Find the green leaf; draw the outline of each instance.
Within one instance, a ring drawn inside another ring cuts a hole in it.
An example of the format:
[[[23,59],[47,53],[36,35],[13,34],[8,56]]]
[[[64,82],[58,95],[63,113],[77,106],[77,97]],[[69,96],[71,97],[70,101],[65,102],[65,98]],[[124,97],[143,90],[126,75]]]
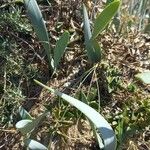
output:
[[[64,52],[66,48],[69,41],[69,36],[70,36],[68,32],[64,32],[58,41],[57,40],[56,46],[54,50],[54,68],[56,69]]]
[[[140,73],[135,76],[136,78],[140,80],[146,84],[150,84],[150,71],[145,72],[141,73]]]
[[[16,123],[16,127],[22,134],[26,134],[31,132],[32,131],[37,127],[38,127],[40,122],[44,119],[47,114],[48,116],[48,112],[44,112],[44,113],[37,117],[36,119],[32,120],[26,119],[20,120],[20,121]]]
[[[33,123],[33,121],[32,120],[24,119],[25,120],[20,120],[20,121],[16,123],[16,128],[24,135],[31,132],[34,128]]]
[[[100,62],[101,58],[101,49],[99,43],[95,40],[97,39],[93,39],[89,40],[90,41],[86,44],[87,46],[87,51],[91,51],[88,53],[88,56],[92,62],[92,63],[96,63]]]
[[[22,119],[27,119],[32,120],[32,116],[22,107],[19,107],[19,113]]]
[[[96,40],[97,39],[91,39],[91,44],[93,48],[94,54],[94,59],[95,61],[93,62],[100,62],[101,58],[101,48],[99,44]]]
[[[42,144],[32,139],[26,139],[24,142],[27,147],[31,150],[48,150],[48,148],[47,148]]]
[[[81,90],[80,94],[81,98],[81,101],[88,105],[89,105],[89,103],[85,94],[85,92],[84,94]]]
[[[87,42],[91,39],[92,35],[90,26],[90,22],[87,11],[86,7],[83,3],[83,16],[84,28],[85,42]]]
[[[114,132],[111,127],[109,123],[95,110],[86,104],[66,94],[62,93],[47,86],[36,80],[34,80],[35,82],[49,91],[62,98],[75,107],[82,112],[85,116],[89,118],[89,120],[93,123],[95,127],[97,132],[98,140],[100,146],[101,148],[101,142],[103,139],[104,145],[104,149],[107,150],[115,150],[116,146],[116,138]]]
[[[90,40],[92,36],[90,25],[90,22],[87,11],[86,7],[83,3],[83,16],[84,30],[84,34],[85,44],[87,52],[87,53],[89,60],[93,62],[94,60],[94,53],[90,43]]]
[[[46,27],[45,22],[42,15],[37,3],[36,0],[24,0],[25,5],[29,16],[33,25],[35,31],[40,41],[40,43],[41,41],[46,52],[47,58],[48,56],[49,65],[52,66],[51,64],[52,60],[52,54],[50,46],[49,41],[48,33]]]
[[[83,5],[83,15],[84,31],[85,45],[87,52],[87,53],[89,60],[93,63],[99,62],[101,57],[101,52],[100,47],[98,43],[95,39],[93,41],[93,39],[91,40],[92,35],[90,27],[90,22],[86,8],[84,4]]]
[[[98,134],[96,129],[92,121],[89,120],[90,125],[93,131],[93,133],[99,144],[101,149],[105,148],[104,147],[102,140],[99,136],[99,134]],[[85,94],[81,91],[80,95],[81,93],[81,99],[85,104],[89,105],[89,103]]]
[[[99,34],[103,31],[108,24],[115,15],[116,14],[120,4],[120,0],[114,0],[114,1],[108,4],[104,9],[97,17],[94,23],[94,29],[92,35],[92,37],[93,39],[97,37],[98,35]]]

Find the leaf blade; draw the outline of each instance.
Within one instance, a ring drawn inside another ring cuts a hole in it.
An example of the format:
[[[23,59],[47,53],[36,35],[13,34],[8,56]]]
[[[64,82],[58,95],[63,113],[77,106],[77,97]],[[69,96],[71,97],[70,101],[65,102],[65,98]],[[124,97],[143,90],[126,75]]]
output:
[[[22,107],[19,107],[19,113],[22,119],[27,119],[32,120],[32,116]]]
[[[98,139],[99,138],[103,137],[102,138],[104,142],[105,150],[115,150],[116,148],[116,137],[113,130],[106,120],[95,110],[86,104],[70,96],[53,89],[47,86],[36,80],[34,80],[35,82],[49,91],[55,94],[55,95],[59,96],[78,109],[90,119],[95,126],[97,130],[97,135],[99,135]],[[98,141],[100,141],[99,139]]]
[[[37,118],[32,120],[26,119],[21,120],[16,123],[16,127],[22,134],[26,134],[31,132],[32,131],[37,127],[39,126],[39,124],[44,117],[45,119],[45,116],[49,114],[48,113],[47,111],[45,112],[37,117]]]
[[[87,11],[86,7],[83,3],[83,17],[84,31],[84,35],[85,45],[87,52],[87,53],[89,60],[93,62],[94,60],[94,54],[92,46],[91,48],[90,40],[92,36],[90,25],[90,22]]]
[[[84,33],[85,45],[87,53],[89,59],[92,63],[96,63],[100,61],[101,57],[101,51],[100,47],[98,43],[95,39],[91,39],[92,35],[92,33],[90,27],[90,22],[87,11],[86,7],[83,3],[83,17],[84,29]]]
[[[26,139],[24,142],[27,147],[32,150],[48,150],[48,148],[47,148],[42,144],[32,139]]]
[[[91,39],[91,44],[93,48],[94,52],[94,58],[95,62],[100,62],[101,60],[101,48],[99,44],[96,40],[97,39]]]
[[[49,39],[48,34],[46,27],[45,22],[43,18],[42,14],[36,1],[37,0],[24,0],[25,5],[29,16],[32,23],[35,31],[40,41],[41,41],[46,53],[46,54],[48,58],[49,64],[51,64],[52,59],[52,55],[51,48],[49,43]]]
[[[97,37],[99,33],[100,34],[101,33],[111,20],[117,12],[118,9],[120,5],[120,0],[116,0],[108,4],[105,8],[97,17],[94,23],[94,31],[93,29],[92,37],[93,39]]]
[[[69,35],[70,37],[69,32],[65,31],[67,32],[64,32],[58,41],[57,40],[56,46],[54,50],[54,68],[56,69],[64,52],[66,48],[69,41]]]
[[[34,126],[33,125],[33,121],[28,119],[24,119],[19,121],[16,123],[16,128],[24,135],[31,132],[33,130]]]

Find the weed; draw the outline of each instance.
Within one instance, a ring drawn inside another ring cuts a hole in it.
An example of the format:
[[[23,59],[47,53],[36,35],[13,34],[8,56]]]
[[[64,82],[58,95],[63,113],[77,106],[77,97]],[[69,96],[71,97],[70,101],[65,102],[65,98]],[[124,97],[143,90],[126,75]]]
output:
[[[33,67],[31,67],[31,64],[27,65],[27,64],[24,57],[25,57],[27,51],[22,47],[20,45],[19,37],[17,36],[20,36],[28,34],[31,29],[30,25],[27,20],[28,19],[22,18],[22,12],[21,8],[17,7],[14,7],[14,5],[10,6],[9,5],[9,10],[8,12],[4,11],[5,9],[4,7],[2,11],[7,13],[1,13],[0,16],[1,23],[0,24],[0,32],[1,30],[0,37],[0,65],[1,69],[0,76],[0,82],[1,80],[0,89],[1,89],[0,94],[1,98],[0,107],[1,112],[0,115],[1,118],[0,123],[1,126],[5,125],[10,126],[11,124],[15,124],[17,120],[16,114],[17,114],[18,107],[23,103],[26,97],[24,94],[23,81],[36,76],[37,78],[37,68]],[[15,37],[14,39],[14,35],[16,35]]]
[[[18,108],[23,101],[24,101],[25,97],[22,93],[22,89],[21,91],[20,87],[6,86],[4,90],[4,92],[1,98],[0,107],[0,112],[1,112],[0,114],[1,118],[0,123],[1,121],[1,125],[6,125],[6,123],[9,127],[11,124],[15,124],[16,120],[15,117],[16,119],[16,113],[18,109]]]

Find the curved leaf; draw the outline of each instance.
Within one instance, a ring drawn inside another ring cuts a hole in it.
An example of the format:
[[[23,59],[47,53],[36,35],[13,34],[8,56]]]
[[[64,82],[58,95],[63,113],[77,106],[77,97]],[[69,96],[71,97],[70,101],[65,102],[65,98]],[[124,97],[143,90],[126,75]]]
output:
[[[103,144],[102,140],[97,132],[97,131],[93,123],[94,122],[89,121],[91,127],[93,131],[93,133],[99,144],[99,146],[102,150],[104,148],[104,144]],[[90,105],[87,103],[89,103],[87,99],[87,98],[83,92],[81,92],[81,99],[85,104]]]
[[[49,114],[49,112],[44,112],[44,113],[37,117],[36,119],[32,120],[27,119],[21,120],[20,121],[16,123],[16,127],[22,134],[26,134],[29,133],[37,127],[38,127],[40,122],[45,118],[45,116]]]
[[[35,81],[35,82],[48,90],[56,95],[60,96],[62,98],[68,102],[72,105],[74,106],[87,116],[92,122],[95,126],[97,130],[97,132],[99,144],[101,144],[100,140],[102,137],[102,139],[104,143],[104,149],[107,150],[115,150],[116,146],[116,137],[113,130],[112,129],[108,122],[95,110],[86,104],[70,96],[53,89],[47,86],[36,80]],[[100,146],[101,148],[101,145]]]
[[[92,38],[96,38],[97,37],[99,33],[101,33],[111,20],[115,15],[116,14],[120,4],[120,0],[114,0],[114,1],[108,4],[104,9],[97,17],[94,23],[94,29],[92,34]]]
[[[27,147],[32,150],[47,150],[49,149],[42,144],[34,140],[30,139],[26,139],[24,142]]]
[[[50,47],[48,34],[44,20],[40,10],[36,1],[37,0],[24,0],[25,5],[29,16],[33,25],[35,31],[40,41],[41,41],[46,52],[46,54],[48,58],[49,64],[51,64],[52,58],[51,53],[52,55],[51,51],[51,48]]]
[[[20,121],[16,123],[16,127],[22,134],[26,134],[30,132],[32,130],[33,130],[34,127],[33,124],[32,120],[24,119],[25,120],[20,120]]]
[[[64,32],[58,41],[57,40],[56,46],[54,50],[54,68],[56,69],[64,52],[66,47],[67,47],[67,45],[69,41],[69,34],[66,30],[66,32]]]

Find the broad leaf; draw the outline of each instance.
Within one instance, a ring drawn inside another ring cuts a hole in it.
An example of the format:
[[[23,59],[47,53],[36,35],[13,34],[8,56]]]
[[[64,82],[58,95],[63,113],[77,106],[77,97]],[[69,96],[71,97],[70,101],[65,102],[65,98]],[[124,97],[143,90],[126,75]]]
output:
[[[34,128],[33,123],[33,121],[31,120],[26,119],[22,120],[16,123],[16,128],[24,135],[31,132]]]
[[[51,67],[50,63],[51,65],[52,58],[51,53],[52,55],[51,50],[51,48],[50,47],[48,33],[46,27],[45,22],[42,15],[37,3],[36,0],[24,0],[25,5],[29,16],[33,25],[35,31],[40,41],[41,41],[46,52],[47,57],[48,57],[49,64]]]
[[[150,84],[150,71],[148,71],[146,72],[140,73],[135,76],[137,78],[146,84]]]
[[[116,14],[120,4],[120,0],[114,0],[114,1],[108,4],[104,9],[97,17],[94,23],[94,29],[92,34],[92,38],[96,38],[98,35],[99,34],[103,31],[108,24],[115,15]]]
[[[26,139],[24,142],[27,147],[31,150],[47,150],[49,149],[42,144],[32,139]]]
[[[47,114],[48,116],[48,112],[44,112],[44,113],[37,117],[37,118],[33,120],[23,119],[25,120],[20,120],[20,121],[16,123],[16,127],[22,134],[26,134],[31,132],[32,131],[37,127],[38,127],[40,122],[44,119]]]
[[[35,82],[48,90],[56,95],[60,96],[62,98],[81,111],[85,116],[89,118],[96,128],[98,137],[99,139],[103,138],[102,139],[104,143],[104,146],[105,150],[115,150],[116,146],[116,139],[115,134],[108,122],[95,110],[86,104],[70,96],[53,89],[47,86],[36,80],[35,81]],[[98,140],[99,142],[99,144],[101,144],[100,140]]]
[[[69,36],[70,36],[68,32],[64,32],[58,41],[57,40],[56,46],[54,50],[54,68],[56,69],[64,52],[66,48],[69,41]]]
[[[104,148],[104,144],[103,144],[102,140],[97,132],[97,131],[93,123],[94,122],[92,122],[89,120],[90,125],[93,131],[93,133],[99,144],[99,146],[102,150]],[[81,99],[85,104],[89,105],[88,102],[86,95],[82,92],[81,93]]]

